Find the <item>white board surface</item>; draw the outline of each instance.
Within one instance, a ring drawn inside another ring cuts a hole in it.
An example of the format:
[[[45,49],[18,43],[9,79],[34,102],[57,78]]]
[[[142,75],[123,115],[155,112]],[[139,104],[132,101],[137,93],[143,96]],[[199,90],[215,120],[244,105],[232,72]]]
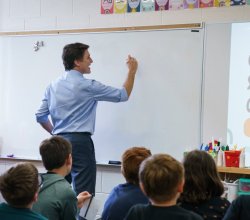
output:
[[[1,59],[0,66],[0,84],[1,110],[0,123],[1,157],[11,153],[18,157],[31,158],[40,158],[38,148],[41,141],[50,136],[35,122],[35,113],[39,105],[46,87],[50,82],[60,76],[64,72],[61,56],[63,46],[69,43],[78,42],[89,44],[91,56],[94,61],[92,65],[92,74],[85,77],[96,79],[110,86],[121,87],[126,77],[127,70],[126,61],[128,53],[137,58],[139,65],[133,92],[128,102],[120,103],[99,102],[97,110],[96,129],[93,138],[95,145],[97,163],[106,163],[110,160],[120,160],[120,155],[130,146],[144,146],[150,148],[153,153],[169,153],[178,159],[182,158],[183,151],[196,147],[200,144],[202,81],[203,41],[203,29],[196,32],[189,30],[165,30],[163,31],[124,32],[110,33],[95,33],[37,36],[9,36],[0,38],[0,55]],[[44,45],[36,53],[33,49],[33,44],[38,41],[43,41]]]

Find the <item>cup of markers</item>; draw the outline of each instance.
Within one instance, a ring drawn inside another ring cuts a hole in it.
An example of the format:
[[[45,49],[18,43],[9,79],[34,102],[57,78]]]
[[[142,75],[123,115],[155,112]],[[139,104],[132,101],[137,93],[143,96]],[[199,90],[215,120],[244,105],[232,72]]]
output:
[[[203,144],[200,148],[200,150],[204,150],[208,152],[214,159],[216,163],[217,166],[236,167],[243,167],[245,166],[244,157],[244,148],[240,149],[242,150],[237,150],[237,145],[235,145],[233,146],[233,150],[230,150],[228,145],[226,146],[220,146],[220,142],[219,142],[215,140],[214,142],[211,142],[203,148]]]

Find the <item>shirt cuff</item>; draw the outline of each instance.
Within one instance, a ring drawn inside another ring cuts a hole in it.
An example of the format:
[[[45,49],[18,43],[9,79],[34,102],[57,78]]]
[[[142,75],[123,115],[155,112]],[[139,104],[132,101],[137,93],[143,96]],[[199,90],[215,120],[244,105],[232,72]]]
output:
[[[48,120],[48,116],[46,115],[44,116],[36,116],[36,119],[38,123],[46,123]]]
[[[124,86],[121,91],[121,97],[120,101],[122,102],[123,101],[127,101],[128,99],[128,95],[126,90]]]

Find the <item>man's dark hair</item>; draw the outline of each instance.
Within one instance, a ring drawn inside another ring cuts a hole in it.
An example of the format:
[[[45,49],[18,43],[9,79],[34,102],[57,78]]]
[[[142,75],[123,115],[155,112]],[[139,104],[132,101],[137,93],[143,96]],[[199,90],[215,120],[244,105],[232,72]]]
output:
[[[83,58],[84,53],[89,47],[88,45],[80,43],[72,43],[67,45],[63,48],[63,52],[62,56],[63,62],[65,69],[66,70],[70,70],[74,68],[75,66],[74,62],[75,60],[79,60]]]
[[[70,143],[65,139],[59,136],[54,136],[52,137],[44,140],[40,145],[40,155],[41,155],[44,167],[48,170],[51,170],[62,167],[65,163],[66,160],[72,152],[72,147]]]

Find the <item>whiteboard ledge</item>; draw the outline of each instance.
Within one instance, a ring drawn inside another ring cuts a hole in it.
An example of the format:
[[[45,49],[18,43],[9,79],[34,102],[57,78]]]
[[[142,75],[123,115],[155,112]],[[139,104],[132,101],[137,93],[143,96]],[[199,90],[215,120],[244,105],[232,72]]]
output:
[[[120,169],[121,165],[111,164],[105,163],[101,163],[97,162],[96,165],[99,166],[112,167],[119,167]]]
[[[30,161],[34,161],[41,162],[42,160],[38,158],[37,159],[33,158],[29,158],[19,157],[6,157],[8,156],[4,157],[6,156],[1,156],[0,158],[0,162],[2,160],[6,160],[15,161],[16,160],[21,161],[25,161],[29,162]]]
[[[37,158],[37,159],[32,158],[16,157],[9,157],[1,156],[0,159],[0,161],[15,161],[30,162],[42,162],[42,160]],[[107,167],[119,167],[120,169],[121,165],[116,165],[112,164],[104,163],[97,162],[96,165],[102,167],[100,166]]]
[[[164,25],[144,26],[124,27],[104,28],[98,28],[80,29],[76,29],[56,30],[34,31],[29,31],[9,32],[0,32],[0,36],[6,36],[25,35],[40,35],[61,34],[68,34],[81,33],[88,32],[86,33],[99,32],[114,32],[135,31],[139,31],[156,30],[177,29],[200,29],[203,27],[202,23],[191,23],[187,24],[178,24]]]

